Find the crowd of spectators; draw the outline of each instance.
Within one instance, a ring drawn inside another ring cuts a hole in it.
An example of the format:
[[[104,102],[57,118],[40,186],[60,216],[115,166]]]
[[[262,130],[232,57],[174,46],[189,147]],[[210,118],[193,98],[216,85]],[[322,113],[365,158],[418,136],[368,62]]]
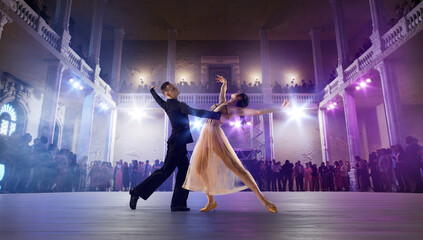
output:
[[[200,81],[197,85],[194,81],[188,82],[183,80],[175,84],[178,89],[180,93],[220,93],[220,84],[208,82],[204,84]],[[272,93],[311,93],[315,92],[315,84],[310,79],[307,84],[306,80],[302,80],[300,84],[294,84],[295,80],[291,80],[291,85],[287,83],[284,87],[277,82],[277,80],[272,88]],[[253,83],[248,83],[245,81],[238,87],[234,84],[228,84],[228,88],[227,92],[231,93],[240,91],[246,93],[262,93],[262,83],[257,80]],[[148,93],[151,86],[157,86],[157,82],[152,82],[150,86],[142,82],[136,89],[132,83],[128,84],[125,80],[120,89],[120,93]]]
[[[357,171],[358,187],[360,191],[391,192],[391,191],[402,192],[423,192],[423,186],[421,170],[422,166],[421,162],[422,158],[422,149],[416,138],[410,136],[405,139],[407,145],[405,149],[399,144],[394,145],[386,149],[379,149],[369,155],[368,161],[357,156],[355,157]]]
[[[274,161],[259,161],[249,168],[259,187],[263,191],[350,191],[350,179],[349,174],[351,167],[348,161],[337,161],[332,165],[328,163],[314,164],[310,161],[305,163],[305,167],[299,160],[294,164],[287,159],[283,165],[280,161],[272,160]]]
[[[5,175],[3,179],[0,183],[2,192],[17,193],[50,192],[98,191],[126,191],[134,187],[142,181],[157,169],[163,167],[163,163],[156,159],[154,164],[150,165],[148,160],[144,162],[140,161],[134,160],[129,164],[121,160],[115,163],[113,167],[111,162],[107,162],[98,160],[88,162],[86,155],[77,161],[77,155],[67,149],[58,149],[55,145],[51,144],[47,145],[47,137],[36,138],[31,146],[32,136],[28,133],[20,135],[16,132],[9,136],[0,135],[0,164],[5,165]],[[159,188],[159,191],[172,190],[172,177]]]
[[[404,151],[401,145],[397,144],[387,149],[379,149],[369,155],[369,160],[365,160],[358,156],[355,157],[355,165],[351,167],[349,161],[336,161],[332,164],[322,162],[319,166],[308,161],[304,167],[299,160],[294,164],[287,159],[283,165],[278,161],[258,161],[253,164],[249,164],[248,168],[262,191],[350,191],[350,170],[354,169],[355,178],[357,182],[358,191],[389,192],[423,192],[422,157],[422,148],[418,143],[417,139],[412,137],[407,137],[406,141],[407,145]]]
[[[47,145],[47,137],[34,138],[34,143],[30,145],[32,138],[28,133],[21,135],[15,133],[8,137],[0,134],[0,163],[5,165],[6,173],[4,178],[1,182],[1,191],[12,193],[41,192],[101,191],[127,191],[140,183],[152,173],[163,166],[163,161],[155,160],[153,165],[148,160],[144,161],[133,160],[129,163],[122,160],[114,163],[96,160],[88,163],[86,155],[77,161],[77,156],[68,149],[57,149],[54,144]],[[279,161],[265,161],[243,160],[244,165],[251,173],[262,191],[350,191],[350,172],[353,168],[358,191],[391,192],[423,192],[422,169],[422,149],[416,138],[407,137],[405,151],[399,143],[388,149],[380,149],[370,154],[367,161],[356,155],[354,165],[350,166],[349,161],[322,162],[318,165],[309,161],[303,165],[299,160],[292,164],[288,159],[283,164]],[[171,191],[173,183],[172,175],[157,191]]]
[[[275,93],[314,93],[316,89],[315,90],[315,85],[312,80],[309,80],[308,83],[303,79],[301,82],[301,84],[294,84],[294,79],[291,81],[291,85],[287,84],[284,87],[276,81],[273,87],[272,88],[272,92]]]

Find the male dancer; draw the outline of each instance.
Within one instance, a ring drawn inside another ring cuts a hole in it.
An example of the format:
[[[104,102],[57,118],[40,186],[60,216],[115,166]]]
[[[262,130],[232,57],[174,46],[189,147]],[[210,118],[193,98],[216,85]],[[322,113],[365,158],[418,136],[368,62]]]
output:
[[[189,123],[188,114],[203,118],[220,119],[221,113],[195,109],[190,107],[185,103],[178,101],[179,91],[173,84],[166,82],[161,85],[161,91],[167,99],[165,102],[154,90],[157,87],[153,87],[149,90],[156,102],[164,109],[170,120],[172,128],[172,132],[167,142],[168,147],[163,167],[155,171],[146,179],[136,187],[129,191],[131,196],[129,205],[132,210],[136,209],[137,202],[140,197],[146,201],[154,191],[172,174],[176,167],[178,167],[175,186],[171,203],[171,211],[187,211],[191,210],[187,206],[188,190],[182,188],[189,165],[187,154],[186,144],[193,142],[190,130]]]

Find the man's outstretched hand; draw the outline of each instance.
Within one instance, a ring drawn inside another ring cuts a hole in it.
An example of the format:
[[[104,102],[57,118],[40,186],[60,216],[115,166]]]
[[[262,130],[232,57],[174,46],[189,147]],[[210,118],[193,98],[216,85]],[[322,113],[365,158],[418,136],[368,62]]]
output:
[[[157,89],[157,87],[156,86],[152,86],[151,89]]]

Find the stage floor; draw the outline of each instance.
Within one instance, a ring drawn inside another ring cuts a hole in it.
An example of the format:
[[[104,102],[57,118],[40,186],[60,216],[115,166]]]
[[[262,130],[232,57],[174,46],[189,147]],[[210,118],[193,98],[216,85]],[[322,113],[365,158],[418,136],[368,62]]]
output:
[[[137,210],[133,211],[128,208],[129,196],[127,192],[85,192],[80,193],[9,194],[0,194],[0,240],[31,239],[77,239],[84,240],[99,239],[103,240],[132,239],[216,239],[220,240],[229,239],[343,239],[423,239],[423,194],[332,192],[267,192],[266,194],[278,207],[280,213],[272,214],[265,209],[250,191],[215,197],[218,204],[216,212],[202,213],[198,211],[206,204],[206,196],[201,193],[190,193],[188,204],[191,212],[170,212],[171,192],[155,192],[148,201],[139,200]]]

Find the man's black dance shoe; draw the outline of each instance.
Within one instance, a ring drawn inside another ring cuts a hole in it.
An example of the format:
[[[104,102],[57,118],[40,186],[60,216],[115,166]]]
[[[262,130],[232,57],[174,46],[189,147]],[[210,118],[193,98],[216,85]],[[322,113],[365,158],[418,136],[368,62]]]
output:
[[[132,210],[135,210],[136,208],[137,202],[139,198],[139,197],[134,194],[132,189],[131,191],[130,189],[129,193],[131,197],[130,196],[130,200],[129,205]]]
[[[190,211],[190,208],[186,207],[171,207],[171,211],[174,212],[181,212]]]

